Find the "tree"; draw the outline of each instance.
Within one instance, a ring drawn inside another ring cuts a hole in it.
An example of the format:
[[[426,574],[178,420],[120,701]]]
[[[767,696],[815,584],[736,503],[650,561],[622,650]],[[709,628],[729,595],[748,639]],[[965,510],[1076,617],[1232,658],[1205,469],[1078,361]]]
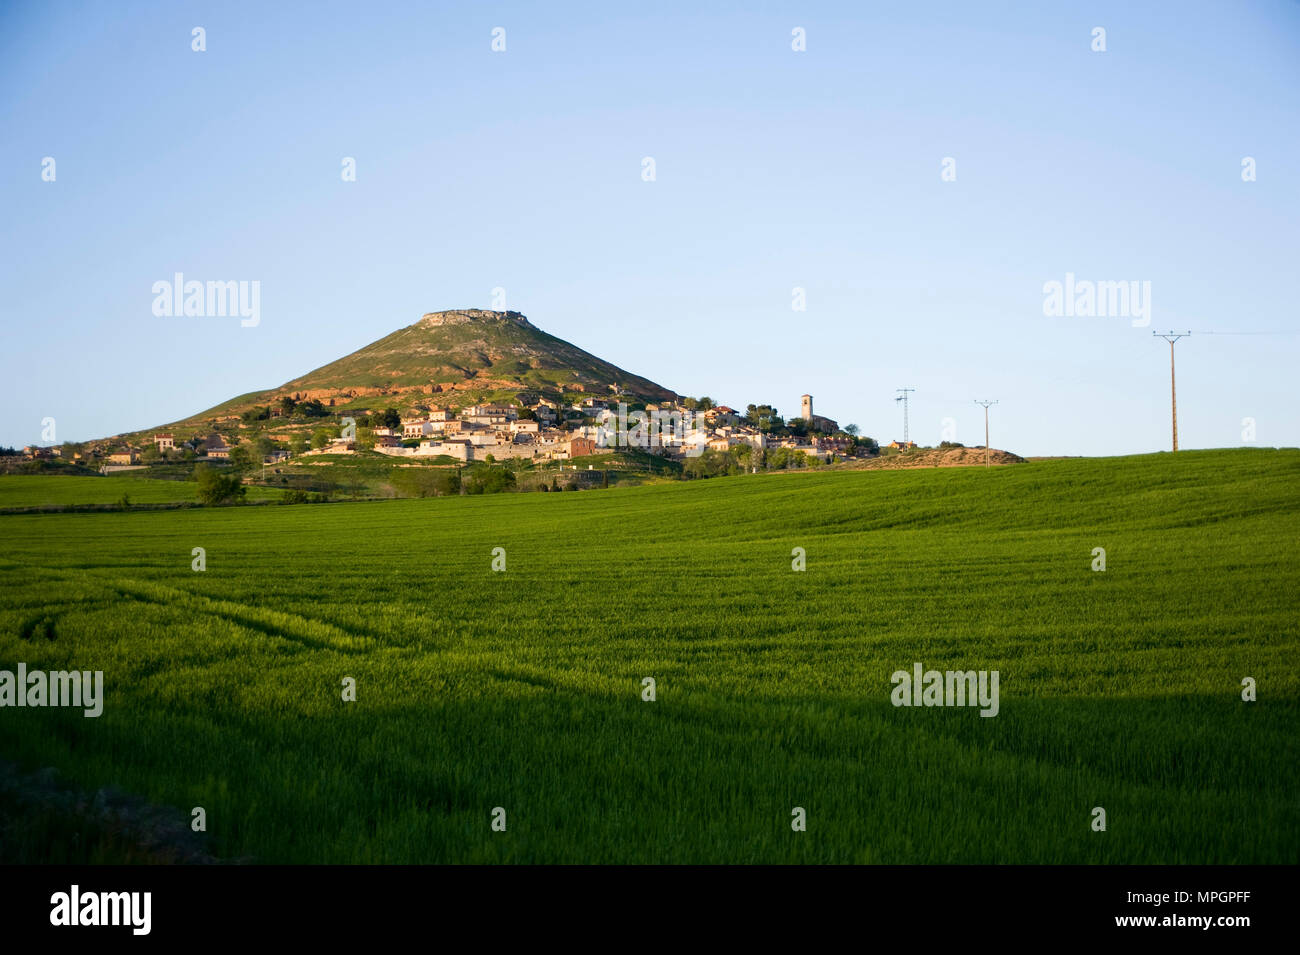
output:
[[[845,433],[855,438],[859,435],[860,429],[858,425],[851,422],[850,424],[846,425],[844,429]]]
[[[702,396],[697,403],[697,410],[701,412],[709,411],[715,407],[715,403],[713,399],[707,396]]]
[[[396,409],[391,407],[384,410],[381,418],[383,426],[391,429],[395,429],[401,427],[401,415]]]
[[[198,497],[202,503],[213,505],[238,502],[242,500],[246,491],[237,473],[224,474],[206,465],[198,465],[195,469],[195,475],[198,485]]]
[[[296,400],[291,396],[286,395],[281,397],[279,402],[282,412],[285,416],[291,415],[294,411],[297,404]]]
[[[311,448],[317,450],[322,449],[329,445],[330,441],[330,433],[324,429],[320,429],[313,433],[311,440]]]
[[[748,404],[746,413],[746,417],[751,424],[764,430],[775,430],[784,427],[784,423],[775,408],[770,405],[762,405]]]
[[[473,494],[496,493],[513,488],[516,479],[512,472],[504,468],[474,468],[464,480],[464,489],[467,494]]]
[[[730,454],[724,454],[711,449],[707,449],[700,455],[689,459],[683,467],[683,477],[690,479],[696,479],[707,478],[727,473],[731,470],[734,459]]]
[[[244,443],[231,449],[229,453],[229,463],[234,470],[242,472],[250,469],[255,466],[254,455],[248,443]]]

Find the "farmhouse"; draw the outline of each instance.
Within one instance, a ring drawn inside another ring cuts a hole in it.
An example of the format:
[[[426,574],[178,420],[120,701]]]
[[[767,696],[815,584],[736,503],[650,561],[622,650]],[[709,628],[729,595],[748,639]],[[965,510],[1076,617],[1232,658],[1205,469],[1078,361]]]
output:
[[[512,406],[495,404],[472,405],[462,417],[467,418],[480,418],[499,419],[499,422],[494,420],[490,423],[505,423],[510,420],[516,418],[518,414],[517,409]]]
[[[402,419],[403,438],[417,438],[432,434],[433,430],[429,421],[424,418],[416,418],[412,419]]]
[[[474,448],[468,441],[454,440],[440,440],[438,441],[422,441],[417,451],[421,455],[446,455],[461,461],[468,462],[475,460]]]
[[[203,446],[207,457],[218,459],[229,459],[230,449],[226,444],[223,438],[217,434],[213,434],[206,439]]]

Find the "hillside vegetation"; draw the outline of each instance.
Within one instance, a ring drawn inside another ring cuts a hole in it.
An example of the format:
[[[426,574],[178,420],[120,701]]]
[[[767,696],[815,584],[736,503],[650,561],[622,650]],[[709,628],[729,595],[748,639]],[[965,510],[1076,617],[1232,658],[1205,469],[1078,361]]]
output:
[[[608,395],[612,384],[646,399],[669,399],[673,392],[626,371],[535,327],[520,313],[469,309],[428,313],[418,321],[340,359],[289,382],[275,391],[312,391],[397,386],[425,386],[431,383],[457,383],[477,378],[486,386],[558,392],[576,385],[599,394]]]
[[[64,784],[89,792],[111,785],[155,805],[208,810],[206,853],[265,862],[844,862],[1293,863],[1300,852],[1300,677],[1294,595],[1300,587],[1300,451],[1243,450],[1035,462],[1008,468],[783,473],[573,494],[520,494],[296,507],[0,516],[0,667],[103,669],[108,694],[101,718],[50,708],[0,711],[0,754],[28,773],[54,766]],[[970,708],[894,708],[889,676],[918,662],[927,668],[999,670],[1002,702],[995,719]],[[1242,678],[1258,681],[1258,702],[1241,701]],[[792,808],[807,809],[807,832],[791,831]],[[490,830],[493,807],[507,810],[507,832]],[[206,547],[207,571],[190,570],[194,546]],[[1108,831],[1091,831],[1091,811],[1106,808]],[[357,702],[341,701],[343,678],[356,678]],[[657,680],[657,700],[642,701],[644,677]],[[505,548],[506,571],[492,572],[493,548]],[[806,571],[791,571],[793,549],[806,551]],[[1097,547],[1106,549],[1106,571],[1092,570]]]
[[[330,363],[268,390],[244,394],[175,422],[115,437],[140,443],[159,430],[188,430],[234,419],[253,408],[274,406],[282,397],[296,395],[326,402],[331,412],[395,405],[402,409],[415,402],[450,403],[460,407],[483,401],[509,400],[522,391],[553,396],[583,394],[610,397],[615,391],[633,402],[670,400],[676,396],[671,390],[618,367],[531,324],[521,313],[474,309],[459,309],[428,313],[417,321]]]

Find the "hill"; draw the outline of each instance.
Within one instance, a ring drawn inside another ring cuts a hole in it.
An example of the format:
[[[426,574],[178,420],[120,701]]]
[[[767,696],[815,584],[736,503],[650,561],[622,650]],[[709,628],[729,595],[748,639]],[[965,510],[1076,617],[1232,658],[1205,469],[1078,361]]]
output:
[[[611,364],[566,341],[539,330],[520,313],[469,309],[427,313],[417,322],[267,393],[263,398],[297,392],[311,399],[348,394],[386,394],[411,389],[428,393],[431,386],[441,388],[444,394],[527,390],[540,393],[590,392],[605,396],[616,390],[644,399],[661,400],[676,397],[672,391]]]
[[[424,314],[417,322],[275,388],[244,394],[181,420],[142,431],[113,436],[113,440],[139,440],[159,430],[189,430],[239,418],[247,409],[272,405],[284,396],[318,400],[336,410],[376,405],[406,408],[417,402],[450,404],[457,408],[479,402],[505,400],[524,392],[553,397],[578,394],[625,395],[630,402],[671,400],[677,396],[672,390],[611,364],[573,344],[540,330],[519,312],[459,309]]]
[[[887,454],[864,460],[855,460],[833,466],[840,469],[885,469],[933,468],[985,466],[985,452],[983,448],[955,447],[951,448],[919,448],[900,453]],[[988,464],[993,465],[1003,465],[1019,463],[1025,460],[1021,456],[1003,450],[989,449]]]

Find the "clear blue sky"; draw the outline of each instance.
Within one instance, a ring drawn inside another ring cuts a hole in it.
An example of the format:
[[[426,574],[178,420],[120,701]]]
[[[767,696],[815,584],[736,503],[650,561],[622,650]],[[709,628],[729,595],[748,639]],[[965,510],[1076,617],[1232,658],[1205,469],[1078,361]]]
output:
[[[489,307],[494,286],[541,328],[680,392],[797,412],[800,393],[813,392],[817,410],[885,441],[902,435],[895,388],[913,386],[912,437],[937,443],[946,416],[966,444],[983,442],[980,398],[995,398],[993,444],[1027,454],[1110,454],[1168,449],[1168,349],[1152,329],[1293,334],[1195,336],[1177,345],[1182,446],[1239,446],[1243,417],[1256,419],[1259,445],[1299,445],[1300,3],[1244,3],[568,4],[11,3],[0,5],[0,299],[4,330],[0,445],[40,443],[42,418],[56,418],[58,440],[84,440],[177,420],[238,394],[277,385],[442,308]],[[244,329],[235,318],[155,318],[151,286],[178,271],[193,279],[261,281],[261,325]],[[1127,318],[1044,317],[1043,283],[1077,278],[1151,282],[1152,326],[1135,329]],[[356,157],[357,182],[340,180],[344,156]],[[807,289],[807,312],[791,311],[794,286]],[[806,29],[807,52],[791,51],[792,28]],[[1091,51],[1093,27],[1106,28],[1106,53]],[[1241,181],[1244,156],[1256,158],[1257,182]],[[190,50],[194,26],[206,29],[206,53]],[[657,181],[641,180],[642,157],[655,157]],[[940,180],[943,157],[956,159],[957,181]],[[506,28],[506,52],[490,50],[495,26]],[[45,156],[56,160],[56,181],[40,178]]]

